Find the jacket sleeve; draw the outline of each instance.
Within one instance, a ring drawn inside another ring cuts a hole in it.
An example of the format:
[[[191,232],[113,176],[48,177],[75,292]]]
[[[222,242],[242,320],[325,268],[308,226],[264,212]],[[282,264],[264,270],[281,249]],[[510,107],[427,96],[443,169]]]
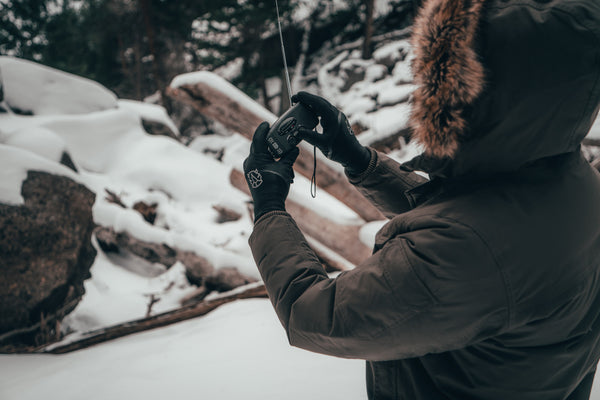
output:
[[[347,358],[357,358],[375,361],[406,358],[463,347],[502,329],[507,319],[506,296],[499,272],[484,243],[472,242],[467,232],[453,230],[450,224],[443,222],[430,229],[396,237],[390,240],[377,252],[354,270],[343,272],[335,278],[329,278],[292,218],[284,212],[273,212],[265,215],[258,221],[250,238],[250,245],[272,303],[292,345],[319,353]],[[464,240],[469,243],[465,251]]]
[[[407,196],[406,192],[424,183],[429,181],[425,178],[420,176],[415,173],[401,170],[400,164],[383,154],[377,152],[369,147],[372,155],[370,163],[366,171],[358,175],[353,175],[347,174],[349,181],[387,217],[390,218],[396,215],[411,210],[413,207]]]

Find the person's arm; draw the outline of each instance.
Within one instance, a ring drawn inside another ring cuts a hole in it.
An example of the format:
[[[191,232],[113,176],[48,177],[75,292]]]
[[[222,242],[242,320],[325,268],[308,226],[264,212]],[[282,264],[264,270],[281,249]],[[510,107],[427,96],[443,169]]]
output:
[[[413,172],[401,170],[399,163],[391,159],[384,154],[378,152],[370,148],[371,156],[370,162],[366,170],[358,174],[346,173],[349,180],[359,191],[387,217],[391,218],[396,215],[411,210],[413,206],[409,199],[407,192],[414,188],[427,182],[427,179]]]
[[[505,327],[508,313],[506,295],[501,275],[485,244],[471,230],[442,219],[427,220],[418,230],[399,235],[383,244],[379,250],[354,270],[344,272],[335,278],[329,278],[292,218],[283,211],[273,211],[262,216],[257,222],[249,242],[272,303],[292,345],[312,351],[340,357],[365,359],[373,361],[413,357],[462,347],[495,333]]]

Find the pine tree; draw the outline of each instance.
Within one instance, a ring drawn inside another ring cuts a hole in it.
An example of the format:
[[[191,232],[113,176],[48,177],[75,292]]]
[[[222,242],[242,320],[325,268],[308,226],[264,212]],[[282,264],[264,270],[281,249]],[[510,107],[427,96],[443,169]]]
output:
[[[49,8],[56,2],[47,0],[3,0],[0,4],[0,54],[14,56],[32,60],[41,60],[41,51],[45,45],[46,41],[45,34],[45,28],[49,14]]]

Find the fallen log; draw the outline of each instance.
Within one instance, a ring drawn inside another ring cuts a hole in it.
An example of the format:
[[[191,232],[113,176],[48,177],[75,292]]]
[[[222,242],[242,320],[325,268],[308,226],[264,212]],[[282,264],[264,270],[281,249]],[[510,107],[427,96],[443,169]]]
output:
[[[36,350],[35,352],[40,353],[62,354],[86,348],[90,346],[139,332],[150,330],[193,318],[204,315],[222,305],[239,299],[256,298],[263,298],[267,297],[267,292],[263,284],[252,284],[247,286],[244,290],[237,289],[228,294],[224,294],[215,298],[186,306],[150,317],[123,323],[89,332],[80,339],[66,344],[53,344]]]
[[[311,210],[289,199],[286,202],[286,209],[294,218],[302,232],[315,239],[353,264],[358,264],[363,261],[371,254],[371,250],[360,241],[358,234],[361,226],[351,225],[341,225],[325,218]],[[249,195],[249,190],[242,172],[233,169],[230,175],[230,181],[233,186]],[[319,251],[313,247],[319,258],[332,260],[325,254],[319,255]]]
[[[176,87],[167,88],[167,95],[178,101],[191,105],[202,114],[223,124],[229,129],[239,133],[248,138],[252,138],[255,128],[269,115],[265,112],[260,113],[238,101],[236,95],[231,94],[239,92],[241,96],[246,96],[232,85],[215,75],[213,80],[222,80],[219,84],[212,85],[205,80],[199,80],[193,84],[182,84]],[[367,222],[384,219],[383,215],[349,183],[343,174],[322,163],[317,168],[316,182],[318,186],[346,205],[353,210]],[[300,154],[294,166],[295,170],[302,175],[310,179],[313,173],[314,159],[313,153],[304,146],[300,146]],[[220,88],[227,84],[227,91]]]
[[[131,254],[148,262],[161,264],[169,268],[178,261],[185,265],[187,279],[192,284],[199,286],[206,286],[207,292],[215,290],[219,292],[225,292],[256,281],[256,279],[241,273],[236,267],[230,267],[217,269],[205,258],[195,253],[168,246],[163,243],[154,243],[141,240],[126,232],[117,232],[111,227],[97,227],[94,233],[99,246],[107,255],[116,254],[124,255]]]

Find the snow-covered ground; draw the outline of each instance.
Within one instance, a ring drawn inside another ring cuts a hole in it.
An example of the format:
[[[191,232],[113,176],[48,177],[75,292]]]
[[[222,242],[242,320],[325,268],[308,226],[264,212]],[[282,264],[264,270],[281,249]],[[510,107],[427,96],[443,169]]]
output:
[[[131,400],[135,399],[154,400],[195,398],[209,400],[245,399],[250,400],[284,399],[293,400],[320,399],[366,400],[364,365],[362,361],[339,359],[316,354],[290,347],[268,300],[250,299],[224,305],[206,316],[159,329],[130,336],[65,355],[0,355],[0,399],[5,400],[38,400],[42,398],[52,400]],[[600,384],[598,376],[591,395],[592,400],[600,400]]]
[[[193,399],[214,400],[242,399],[251,400],[286,399],[290,400],[329,399],[357,400],[366,398],[364,362],[356,360],[345,360],[320,355],[290,347],[269,301],[264,299],[250,299],[224,305],[206,316],[152,331],[141,333],[66,355],[0,355],[0,400],[109,400],[138,400]]]

